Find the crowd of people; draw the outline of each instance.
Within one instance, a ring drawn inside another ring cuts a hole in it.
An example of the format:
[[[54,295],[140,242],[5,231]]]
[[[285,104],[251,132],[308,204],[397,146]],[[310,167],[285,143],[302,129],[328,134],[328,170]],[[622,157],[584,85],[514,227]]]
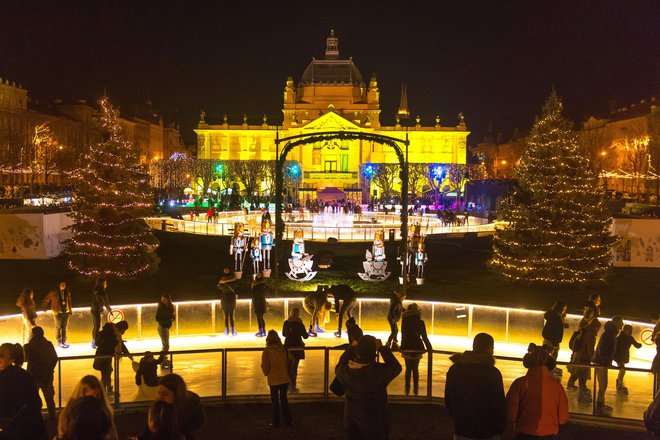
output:
[[[1,344],[0,349],[0,439],[47,439],[47,425],[41,414],[40,391],[46,403],[48,424],[56,428],[58,439],[117,439],[110,402],[119,392],[113,388],[112,374],[117,356],[129,357],[136,373],[137,401],[152,401],[143,430],[135,439],[192,440],[204,422],[204,411],[199,396],[188,390],[182,377],[171,373],[169,333],[176,316],[171,296],[160,297],[155,317],[162,346],[157,356],[147,351],[139,361],[134,360],[122,337],[130,325],[125,321],[103,323],[103,310],[112,313],[105,279],[98,279],[91,295],[92,345],[96,350],[92,367],[100,373],[100,379],[92,375],[82,377],[58,418],[53,383],[58,354],[37,323],[34,292],[26,288],[16,300],[32,337],[26,344]],[[566,391],[560,382],[564,372],[556,366],[560,345],[565,341],[567,303],[558,300],[545,314],[541,346],[531,343],[522,362],[528,373],[514,381],[506,394],[500,372],[495,365],[493,336],[483,333],[474,336],[472,350],[452,356],[445,383],[445,404],[452,420],[456,439],[497,439],[508,429],[513,429],[519,439],[553,438],[568,419],[568,393],[576,393],[577,402],[590,403],[593,393],[588,387],[593,369],[597,384],[596,415],[610,416],[613,408],[604,402],[608,385],[607,369],[615,363],[619,369],[615,391],[622,396],[629,393],[624,381],[632,347],[641,348],[621,316],[615,316],[601,325],[601,296],[593,293],[586,302],[578,327],[570,336],[568,344],[572,353]],[[271,427],[291,426],[294,418],[289,408],[288,393],[299,393],[298,380],[299,363],[305,359],[305,340],[324,332],[330,311],[334,308],[337,314],[337,339],[347,334],[348,342],[338,347],[344,351],[335,367],[330,391],[345,398],[344,426],[347,439],[388,439],[387,386],[404,371],[404,395],[419,395],[419,364],[424,355],[432,350],[422,313],[416,302],[404,305],[405,295],[397,290],[391,294],[387,316],[391,334],[384,343],[360,329],[353,315],[358,296],[349,285],[320,286],[303,299],[303,308],[311,318],[308,325],[302,320],[300,307],[292,307],[280,333],[266,326],[267,299],[272,293],[266,281],[259,277],[252,282],[252,306],[258,325],[257,337],[265,337],[261,368],[270,391],[272,406]],[[72,294],[64,281],[45,296],[41,306],[51,311],[57,323],[55,337],[60,348],[67,349],[67,323],[72,311]],[[227,273],[218,283],[226,335],[237,335],[234,317],[237,299],[233,277]],[[658,323],[651,336],[660,346],[660,327]],[[647,417],[660,420],[660,408]],[[393,353],[399,351],[404,362],[404,369]],[[658,370],[660,358],[655,359],[653,369]]]

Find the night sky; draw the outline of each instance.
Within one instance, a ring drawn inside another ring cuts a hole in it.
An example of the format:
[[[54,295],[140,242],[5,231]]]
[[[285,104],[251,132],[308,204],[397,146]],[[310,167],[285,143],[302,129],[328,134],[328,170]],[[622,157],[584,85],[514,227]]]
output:
[[[5,1],[0,8],[0,77],[22,83],[33,99],[98,99],[105,89],[112,100],[128,112],[148,99],[169,118],[181,124],[185,141],[194,142],[193,128],[203,108],[209,122],[220,121],[225,112],[238,123],[246,112],[252,123],[259,123],[264,112],[273,123],[281,120],[282,91],[286,77],[291,74],[296,82],[313,56],[323,57],[326,36],[333,27],[340,40],[341,56],[352,56],[366,82],[373,72],[379,80],[383,123],[393,123],[402,81],[407,83],[411,113],[420,115],[426,124],[433,124],[437,113],[445,124],[453,124],[462,111],[471,130],[470,145],[480,141],[489,127],[506,135],[516,127],[527,130],[553,85],[563,97],[570,117],[581,122],[589,114],[605,114],[613,101],[622,106],[648,96],[660,96],[660,3],[656,1],[464,1],[295,2],[273,1],[115,1],[21,1]]]

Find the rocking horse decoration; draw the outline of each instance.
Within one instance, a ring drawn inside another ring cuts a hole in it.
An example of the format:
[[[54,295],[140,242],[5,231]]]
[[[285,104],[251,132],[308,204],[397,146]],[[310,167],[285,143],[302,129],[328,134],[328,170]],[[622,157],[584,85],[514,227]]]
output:
[[[423,242],[423,237],[421,234],[421,226],[419,222],[416,222],[410,227],[406,249],[404,255],[399,255],[398,259],[401,263],[402,271],[401,275],[399,279],[400,284],[410,281],[411,276],[415,276],[417,284],[421,285],[424,283],[423,272],[423,266],[427,259]],[[406,273],[403,272],[403,266],[404,258],[406,263]],[[421,267],[419,266],[418,259],[421,255]]]
[[[229,254],[234,256],[234,275],[236,279],[242,279],[242,270],[248,249],[248,242],[244,232],[244,223],[238,222],[234,224],[233,236],[231,238]]]
[[[302,229],[296,229],[294,232],[294,238],[292,247],[291,258],[288,259],[290,271],[285,273],[288,278],[294,281],[307,281],[312,279],[317,273],[316,271],[312,271],[313,263],[312,256],[305,253],[303,234]]]
[[[267,210],[263,216],[262,214],[261,231],[258,237],[261,256],[260,262],[263,264],[262,274],[264,278],[269,278],[271,274],[271,251],[274,246],[273,234],[271,228],[272,224],[271,223],[270,215]]]
[[[366,260],[363,263],[364,272],[358,274],[362,280],[377,282],[383,281],[391,275],[391,272],[386,272],[387,264],[384,245],[384,230],[381,230],[375,233],[374,239],[372,247],[372,251],[366,250],[365,256]]]

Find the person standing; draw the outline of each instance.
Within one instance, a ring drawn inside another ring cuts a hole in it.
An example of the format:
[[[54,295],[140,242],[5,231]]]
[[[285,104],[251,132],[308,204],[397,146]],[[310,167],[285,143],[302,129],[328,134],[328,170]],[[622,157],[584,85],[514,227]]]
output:
[[[99,332],[101,328],[102,314],[103,309],[105,308],[108,314],[113,313],[109,303],[107,288],[107,279],[104,277],[98,277],[95,282],[92,293],[92,297],[90,311],[93,319],[92,342],[92,348],[97,349],[96,336]]]
[[[259,331],[254,335],[258,337],[266,337],[266,333],[264,316],[267,310],[267,297],[270,293],[270,289],[265,279],[261,275],[257,275],[257,279],[253,280],[251,288],[252,292],[252,307],[256,317]]]
[[[353,317],[352,312],[357,304],[357,294],[350,286],[342,284],[343,285],[334,285],[329,288],[329,292],[333,295],[335,304],[335,310],[337,314],[338,322],[338,331],[333,334],[337,337],[342,338],[342,327],[344,314],[350,319]],[[340,300],[341,302],[341,308],[340,305]]]
[[[52,343],[45,338],[43,328],[37,326],[32,329],[32,336],[29,342],[24,346],[25,360],[27,363],[27,370],[33,378],[38,388],[43,394],[51,423],[55,423],[57,419],[54,397],[55,393],[53,384],[54,376],[54,370],[58,361],[58,356],[54,348]]]
[[[156,315],[156,320],[158,324],[157,329],[162,345],[161,359],[164,360],[162,364],[164,368],[172,368],[167,357],[170,346],[170,331],[176,316],[175,309],[170,294],[163,294],[158,303]]]
[[[17,299],[16,304],[20,309],[24,322],[27,327],[31,328],[36,326],[36,317],[37,319],[36,307],[34,299],[34,294],[33,289],[25,288],[21,293]]]
[[[555,379],[551,373],[555,366],[555,358],[546,351],[546,347],[538,347],[532,344],[528,352],[523,359],[523,364],[528,370],[526,375],[515,380],[512,384],[506,396],[507,410],[507,420],[518,434],[518,439],[552,439],[558,434],[560,426],[566,424],[569,418],[568,401],[565,390],[559,381]]]
[[[229,269],[225,268],[223,277],[218,281],[218,288],[220,292],[221,307],[224,313],[225,323],[225,329],[224,334],[229,336],[229,329],[231,325],[231,332],[232,336],[236,336],[235,324],[234,317],[237,300],[237,295],[232,285],[236,280],[235,276],[231,273]]]
[[[347,439],[363,439],[384,440],[389,438],[389,420],[387,410],[387,387],[402,371],[401,365],[387,346],[383,346],[381,341],[370,335],[363,335],[354,348],[354,355],[352,359],[342,356],[335,369],[335,373],[345,392],[344,426]],[[385,363],[378,363],[376,358],[379,354]]]
[[[390,326],[391,332],[386,344],[389,347],[395,352],[398,348],[398,322],[401,318],[404,309],[403,302],[407,296],[401,291],[395,290],[390,297],[390,304],[387,316],[388,322]]]
[[[413,394],[417,397],[419,390],[419,364],[424,352],[432,351],[432,347],[427,335],[425,324],[421,317],[421,311],[416,303],[412,303],[402,315],[401,332],[401,347],[402,355],[405,361],[405,394],[410,395],[411,375],[413,380]]]
[[[38,390],[34,380],[28,372],[21,368],[24,360],[23,348],[18,344],[3,343],[0,347],[0,438],[15,440],[46,440],[48,436],[46,428],[41,412],[42,403],[39,397]]]
[[[304,343],[303,339],[307,339],[309,335],[300,316],[300,309],[296,307],[292,307],[288,318],[283,325],[282,333],[285,338],[284,345],[292,353],[294,359],[291,366],[290,383],[290,393],[298,393],[297,382],[298,368],[300,361],[305,359]]]
[[[115,355],[127,355],[132,362],[133,359],[124,342],[122,337],[128,328],[128,323],[125,321],[121,321],[115,325],[111,323],[106,323],[101,331],[97,335],[97,341],[98,347],[96,351],[93,367],[96,370],[101,372],[101,381],[108,396],[112,394],[113,390],[111,376],[113,369],[113,361]]]
[[[549,352],[550,355],[557,359],[561,343],[563,339],[564,331],[568,326],[565,322],[567,304],[563,301],[558,301],[553,304],[551,309],[546,312],[544,316],[545,322],[542,332],[543,340],[543,344],[551,348]],[[562,370],[555,367],[554,374],[558,376],[562,375]]]
[[[642,344],[635,340],[634,336],[632,335],[633,329],[632,325],[626,324],[617,338],[614,360],[617,364],[619,371],[616,383],[616,387],[617,393],[620,393],[624,395],[628,395],[628,389],[624,384],[624,380],[626,369],[625,365],[630,361],[630,348],[633,346],[638,349],[642,347]]]
[[[42,308],[51,310],[56,321],[56,331],[58,346],[62,348],[68,348],[67,339],[67,330],[69,318],[72,313],[72,295],[69,289],[68,289],[65,281],[61,281],[58,286],[58,289],[49,291],[42,303]]]
[[[280,426],[280,407],[281,409],[285,426],[290,427],[292,423],[291,416],[288,405],[287,392],[291,382],[290,375],[290,367],[294,361],[294,356],[282,343],[278,334],[275,330],[269,330],[266,339],[266,347],[262,353],[261,369],[268,382],[270,389],[271,400],[273,413],[271,427],[276,428]]]
[[[571,374],[567,386],[568,390],[579,390],[578,399],[579,402],[588,403],[592,403],[592,392],[587,386],[587,381],[591,379],[591,368],[578,366],[576,365],[589,365],[592,361],[594,354],[598,331],[600,330],[601,324],[599,320],[601,299],[599,294],[592,294],[584,307],[583,318],[579,321],[578,329],[572,337],[572,346],[571,365],[569,365],[569,371]],[[575,385],[577,380],[578,386]]]
[[[605,395],[608,385],[608,368],[612,366],[616,350],[617,337],[624,325],[622,316],[614,316],[611,320],[605,323],[603,332],[600,337],[593,356],[593,363],[602,368],[595,368],[595,373],[598,384],[596,406],[596,415],[605,416],[611,415],[612,411],[612,407],[605,404]]]
[[[473,340],[473,350],[454,355],[450,358],[453,364],[447,372],[445,390],[445,404],[454,428],[454,440],[477,439],[499,439],[506,427],[506,404],[502,377],[500,371],[495,367],[494,350],[494,340],[491,335],[484,333],[478,333]]]

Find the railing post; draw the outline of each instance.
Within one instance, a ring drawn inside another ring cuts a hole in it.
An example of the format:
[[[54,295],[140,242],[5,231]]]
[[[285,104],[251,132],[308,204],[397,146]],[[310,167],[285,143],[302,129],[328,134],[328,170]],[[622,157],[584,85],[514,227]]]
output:
[[[431,311],[431,334],[435,334],[434,331],[434,322],[435,308],[435,304],[433,303],[431,303],[432,308]]]
[[[599,383],[598,376],[598,368],[600,367],[595,367],[593,368],[594,376],[594,382],[592,400],[592,415],[596,416],[597,398],[597,389],[601,384]]]
[[[59,408],[62,408],[62,372],[61,359],[58,359],[58,400]]]
[[[362,313],[362,299],[358,299],[358,326],[361,327],[362,327],[362,321],[361,323]]]
[[[506,309],[506,314],[505,333],[505,342],[509,343],[509,323],[510,313],[510,309]]]
[[[142,324],[141,320],[142,314],[142,306],[138,304],[137,309],[137,338],[138,340],[142,339]]]
[[[324,392],[323,390],[324,399],[328,400],[329,396],[329,392],[328,394],[329,386],[329,349],[328,347],[324,347]]]
[[[175,304],[175,335],[178,336],[179,336],[179,304]]]
[[[471,305],[469,305],[468,310],[468,337],[471,338],[472,338],[472,334],[473,316],[473,306]]]
[[[114,362],[114,403],[115,407],[118,407],[120,400],[120,394],[119,389],[120,385],[119,374],[119,362],[120,356],[116,354],[113,358]]]
[[[427,396],[428,400],[432,400],[432,392],[433,370],[433,352],[432,350],[428,350],[427,373]]]
[[[222,353],[222,362],[221,385],[221,397],[223,401],[226,401],[227,395],[227,350],[223,348]]]
[[[215,300],[211,302],[211,314],[212,314],[211,318],[211,322],[212,326],[211,325],[212,334],[216,334],[216,302]]]

